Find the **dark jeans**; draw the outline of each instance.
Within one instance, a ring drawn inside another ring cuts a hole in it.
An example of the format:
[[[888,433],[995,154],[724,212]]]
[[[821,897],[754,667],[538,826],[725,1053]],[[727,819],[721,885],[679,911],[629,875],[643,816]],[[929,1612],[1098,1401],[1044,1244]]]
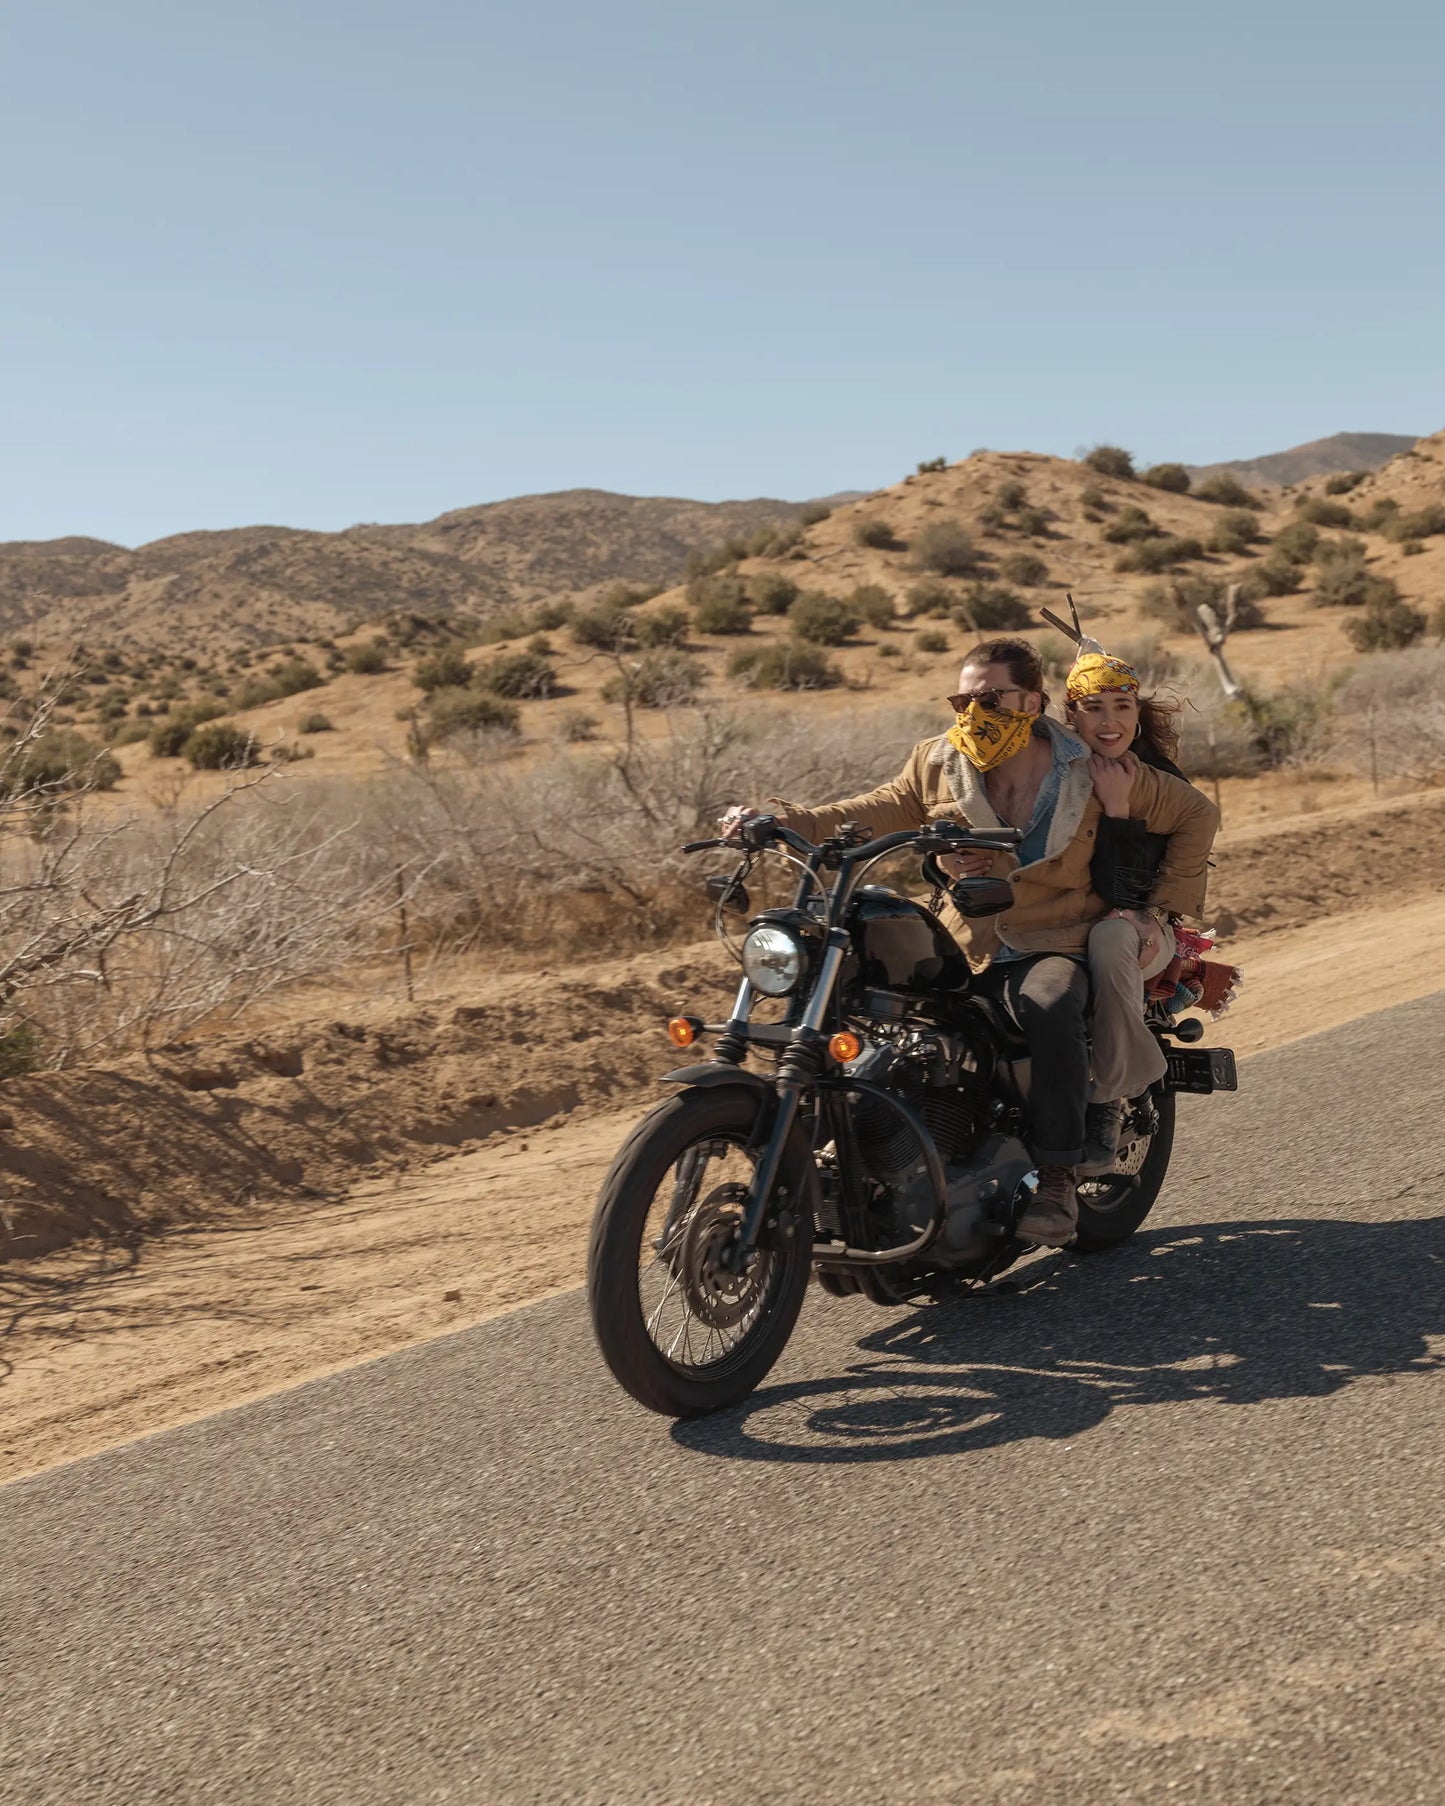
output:
[[[1032,1152],[1040,1165],[1076,1165],[1083,1155],[1086,1092],[1089,1074],[1087,1031],[1089,980],[1087,964],[1059,955],[1044,954],[993,964],[975,980],[981,994],[1000,1000],[1027,1040],[1031,1061],[1030,1100],[1033,1125]]]

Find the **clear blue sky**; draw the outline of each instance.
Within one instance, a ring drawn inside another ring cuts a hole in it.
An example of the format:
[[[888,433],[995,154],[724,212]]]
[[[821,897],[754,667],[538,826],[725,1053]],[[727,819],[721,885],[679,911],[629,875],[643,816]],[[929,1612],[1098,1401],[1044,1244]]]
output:
[[[1134,4],[697,0],[48,0],[10,13],[0,103],[7,183],[0,539],[85,533],[132,543],[173,531],[265,521],[329,529],[572,485],[693,496],[810,495],[895,481],[922,458],[990,445],[1067,453],[1102,438],[1192,462],[1259,453],[1339,430],[1430,432],[1445,423],[1445,12],[1436,4]]]

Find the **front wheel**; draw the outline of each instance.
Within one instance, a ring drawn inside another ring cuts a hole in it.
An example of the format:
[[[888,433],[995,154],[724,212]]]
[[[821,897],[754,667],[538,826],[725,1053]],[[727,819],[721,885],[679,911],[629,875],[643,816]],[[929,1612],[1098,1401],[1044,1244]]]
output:
[[[813,1179],[811,1152],[798,1132],[786,1152],[758,1248],[737,1268],[729,1261],[761,1146],[760,1119],[768,1100],[749,1088],[732,1085],[686,1091],[654,1110],[628,1139],[604,1182],[593,1224],[588,1261],[588,1298],[595,1334],[612,1373],[635,1400],[674,1418],[702,1415],[735,1404],[756,1387],[782,1352],[800,1311],[811,1265]]]
[[[1150,1091],[1129,1103],[1114,1171],[1080,1181],[1078,1188],[1079,1216],[1074,1249],[1084,1253],[1101,1252],[1119,1245],[1137,1231],[1156,1202],[1168,1170],[1175,1128],[1175,1094]]]

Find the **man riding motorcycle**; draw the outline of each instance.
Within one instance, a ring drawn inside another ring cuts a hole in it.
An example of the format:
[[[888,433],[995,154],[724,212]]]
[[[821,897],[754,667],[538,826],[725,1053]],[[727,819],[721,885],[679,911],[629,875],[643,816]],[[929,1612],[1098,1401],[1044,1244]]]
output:
[[[1017,900],[1001,915],[966,919],[946,903],[940,916],[965,952],[985,991],[1001,1003],[1027,1040],[1032,1064],[1032,1153],[1039,1166],[1039,1189],[1017,1229],[1021,1237],[1055,1247],[1068,1243],[1077,1227],[1076,1169],[1084,1154],[1088,1057],[1088,932],[1110,909],[1091,887],[1090,867],[1101,809],[1091,776],[1089,749],[1064,726],[1044,715],[1048,700],[1038,655],[1028,641],[1007,637],[984,641],[965,655],[957,692],[948,699],[956,720],[948,731],[917,744],[896,779],[867,793],[811,809],[773,798],[768,805],[786,825],[815,843],[852,820],[878,836],[947,818],[980,830],[1009,826],[1025,831],[1017,853],[967,853],[940,861],[954,878],[988,875],[1008,878]],[[1204,905],[1209,851],[1218,827],[1218,811],[1205,795],[1140,762],[1133,774],[1127,812],[1154,833],[1170,837],[1147,902],[1161,916],[1198,916]],[[753,813],[739,808],[724,818],[725,829]]]

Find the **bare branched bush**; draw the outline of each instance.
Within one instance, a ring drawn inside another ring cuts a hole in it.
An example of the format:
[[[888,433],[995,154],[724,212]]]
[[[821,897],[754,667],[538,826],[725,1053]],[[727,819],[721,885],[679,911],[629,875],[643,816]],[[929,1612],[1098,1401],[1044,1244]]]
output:
[[[1339,689],[1325,752],[1332,763],[1380,778],[1398,778],[1426,782],[1445,772],[1445,646],[1415,646],[1407,650],[1375,653],[1360,660]]]
[[[826,724],[779,707],[737,713],[703,707],[687,710],[685,732],[559,753],[545,764],[523,768],[511,762],[393,769],[383,782],[353,786],[344,806],[362,816],[361,838],[387,852],[404,871],[416,872],[409,909],[417,936],[432,946],[507,950],[559,946],[583,949],[659,940],[683,925],[706,931],[698,890],[700,868],[678,851],[684,841],[708,835],[728,804],[781,794],[803,803],[848,794],[893,776],[915,740],[938,726],[937,711],[893,711]]]
[[[313,801],[283,787],[278,770],[228,773],[221,790],[186,812],[175,804],[140,816],[105,793],[113,782],[108,755],[82,757],[84,743],[72,738],[73,761],[60,770],[36,755],[57,744],[53,718],[80,667],[72,661],[46,673],[18,716],[18,733],[0,752],[0,1068],[6,1076],[43,1065],[66,1066],[106,1048],[166,1046],[206,1019],[224,1019],[279,988],[335,968],[373,942],[395,898],[395,872],[389,890],[364,869],[376,859],[348,822],[318,819]]]

